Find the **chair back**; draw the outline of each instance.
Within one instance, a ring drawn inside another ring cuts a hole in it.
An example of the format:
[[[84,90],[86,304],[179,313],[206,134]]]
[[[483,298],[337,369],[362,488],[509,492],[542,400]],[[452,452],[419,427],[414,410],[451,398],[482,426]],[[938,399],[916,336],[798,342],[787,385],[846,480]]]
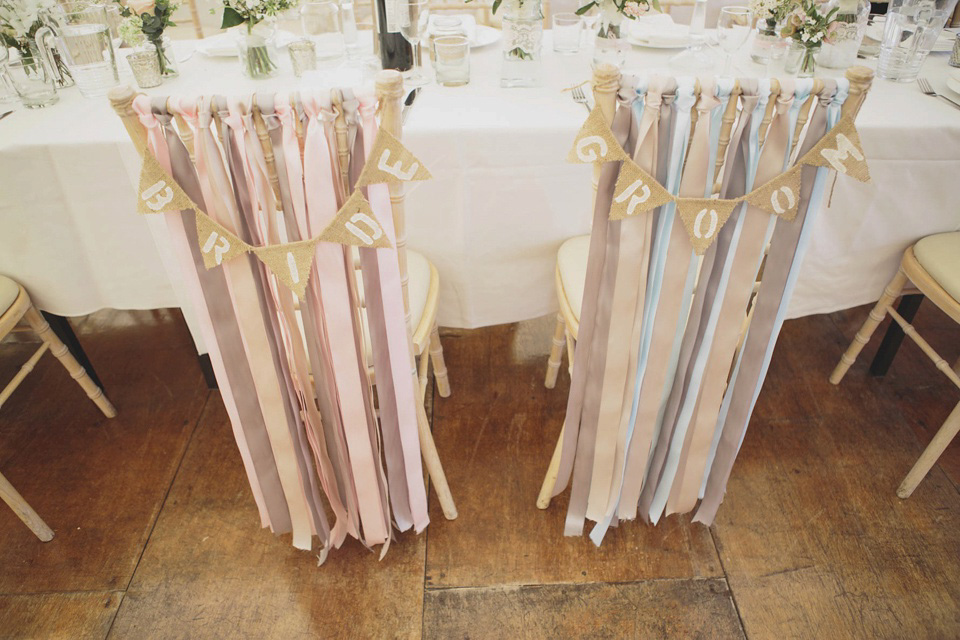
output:
[[[590,535],[598,543],[614,520],[641,517],[656,522],[662,515],[696,510],[697,521],[712,522],[768,366],[815,217],[828,190],[829,169],[814,164],[821,140],[840,142],[840,129],[848,132],[872,81],[872,71],[855,66],[840,80],[712,79],[619,77],[615,69],[600,66],[594,74],[595,103],[630,161],[595,164],[596,201],[577,344],[555,496],[573,479],[566,534],[579,534],[586,518],[599,523]],[[650,198],[660,206],[643,208]]]

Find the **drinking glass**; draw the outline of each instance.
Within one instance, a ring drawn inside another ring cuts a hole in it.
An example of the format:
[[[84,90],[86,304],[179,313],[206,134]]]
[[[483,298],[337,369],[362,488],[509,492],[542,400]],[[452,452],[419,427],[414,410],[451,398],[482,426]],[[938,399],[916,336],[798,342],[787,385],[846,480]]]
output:
[[[579,52],[581,32],[581,18],[574,13],[557,13],[552,16],[553,38],[553,47],[555,52],[563,54],[573,54]]]
[[[670,60],[670,67],[685,73],[706,73],[712,71],[715,63],[704,50],[704,45],[706,41],[705,25],[707,4],[707,0],[696,0],[694,6],[689,28],[690,43],[685,50],[674,56]]]
[[[7,77],[7,73],[6,69],[9,57],[9,52],[7,47],[0,41],[0,104],[17,102],[17,94],[9,79]]]
[[[82,3],[65,3],[42,11],[45,26],[37,30],[35,37],[43,58],[51,70],[57,68],[53,41],[56,37],[59,41],[56,48],[84,97],[97,97],[105,95],[109,89],[119,83],[116,61],[105,6]]]
[[[717,26],[718,43],[726,53],[723,75],[729,75],[731,67],[733,53],[743,46],[750,34],[752,18],[752,12],[748,7],[736,6],[727,6],[721,8]]]
[[[130,53],[126,58],[139,88],[151,88],[159,86],[162,81],[162,77],[159,60],[156,52],[147,50],[141,50]]]
[[[336,3],[331,0],[320,2],[312,2],[303,4],[301,8],[301,22],[304,35],[315,44],[316,55],[319,62],[331,65],[342,59],[345,54],[345,44],[340,22],[339,8]]]
[[[36,57],[31,58],[14,60],[7,63],[7,76],[10,80],[23,105],[27,108],[39,108],[49,106],[58,102],[54,79],[44,63]]]
[[[469,82],[470,72],[469,55],[470,51],[469,40],[464,36],[442,36],[434,39],[434,46],[436,59],[435,66],[437,83],[444,86],[460,86],[465,85]]]
[[[424,73],[421,65],[420,42],[428,30],[429,14],[429,2],[425,0],[399,0],[398,8],[401,35],[414,47],[414,65],[407,78],[409,85],[414,87],[426,85],[430,81]]]
[[[583,24],[583,28],[587,35],[587,41],[592,43],[594,35],[596,35],[599,22],[600,14],[599,5],[591,0],[579,0],[580,9],[592,3],[591,8],[579,14]]]
[[[880,50],[880,45],[883,38],[884,28],[886,16],[878,14],[869,14],[865,33],[858,52],[858,56],[865,59],[874,59],[878,57]]]
[[[956,7],[957,0],[892,0],[888,9],[883,37],[881,42],[877,70],[878,77],[900,82],[911,82],[915,81],[926,58],[936,42],[948,18]]]

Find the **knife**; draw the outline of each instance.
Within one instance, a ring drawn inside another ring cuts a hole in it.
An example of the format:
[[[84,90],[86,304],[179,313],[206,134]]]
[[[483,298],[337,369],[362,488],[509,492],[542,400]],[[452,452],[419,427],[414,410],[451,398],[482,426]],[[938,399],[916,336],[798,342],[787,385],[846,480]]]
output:
[[[402,124],[406,124],[405,123],[408,113],[420,91],[420,88],[412,89],[404,101],[404,105],[402,109]]]

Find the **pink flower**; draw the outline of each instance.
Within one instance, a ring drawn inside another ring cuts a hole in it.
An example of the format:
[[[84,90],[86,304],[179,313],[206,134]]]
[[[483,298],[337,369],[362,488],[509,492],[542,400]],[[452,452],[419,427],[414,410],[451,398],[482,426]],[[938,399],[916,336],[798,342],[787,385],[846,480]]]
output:
[[[840,23],[836,21],[830,23],[825,32],[824,41],[828,44],[835,44],[839,37],[841,29]]]
[[[155,0],[127,0],[127,6],[135,13],[139,15],[145,13],[152,13],[155,8]]]
[[[789,24],[795,27],[799,27],[803,25],[806,15],[801,9],[797,9],[789,14],[788,21]]]
[[[649,6],[636,1],[630,0],[625,3],[623,13],[627,16],[633,18],[638,18],[649,12]]]

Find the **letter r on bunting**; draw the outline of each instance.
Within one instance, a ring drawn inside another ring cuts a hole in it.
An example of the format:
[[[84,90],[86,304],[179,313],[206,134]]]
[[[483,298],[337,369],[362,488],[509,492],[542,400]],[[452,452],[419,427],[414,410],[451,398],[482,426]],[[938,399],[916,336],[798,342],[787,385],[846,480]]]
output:
[[[664,188],[651,176],[631,160],[627,159],[622,164],[617,182],[614,188],[614,195],[609,218],[613,220],[622,220],[640,213],[652,210],[672,200],[670,193]]]

